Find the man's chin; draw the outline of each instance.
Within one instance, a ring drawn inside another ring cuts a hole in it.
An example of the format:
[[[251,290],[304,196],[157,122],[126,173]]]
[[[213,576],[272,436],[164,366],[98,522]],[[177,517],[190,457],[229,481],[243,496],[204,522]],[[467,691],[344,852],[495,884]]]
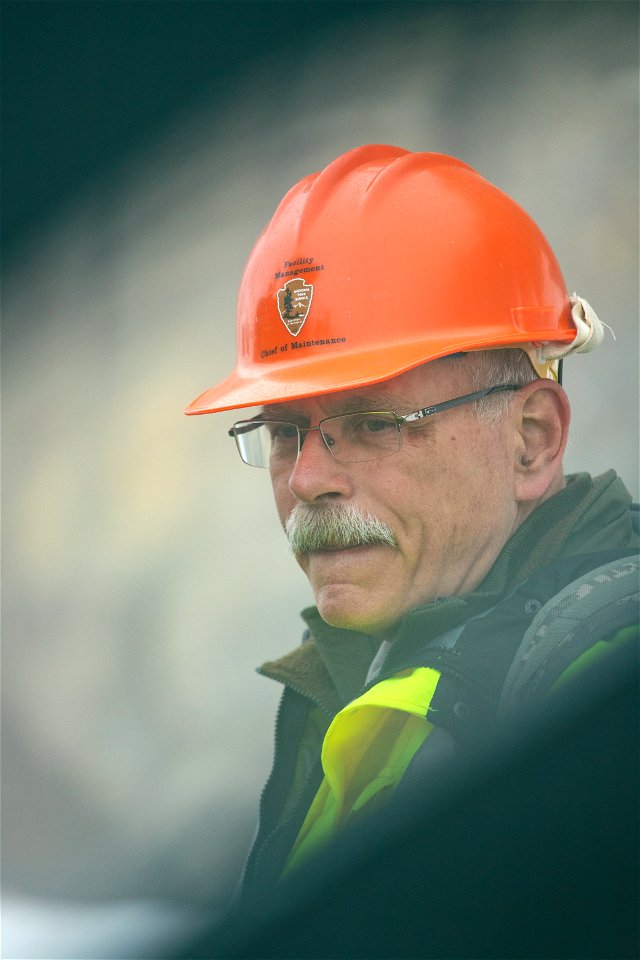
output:
[[[394,625],[373,612],[369,612],[364,610],[356,611],[352,609],[346,610],[334,604],[321,602],[316,604],[321,617],[328,625],[335,628],[373,636],[381,640],[393,633]]]
[[[329,582],[317,583],[312,575],[310,579],[316,605],[323,620],[333,627],[370,634],[375,636],[388,630],[390,625],[389,616],[389,604],[384,602],[383,584],[379,583],[368,586],[352,582]]]

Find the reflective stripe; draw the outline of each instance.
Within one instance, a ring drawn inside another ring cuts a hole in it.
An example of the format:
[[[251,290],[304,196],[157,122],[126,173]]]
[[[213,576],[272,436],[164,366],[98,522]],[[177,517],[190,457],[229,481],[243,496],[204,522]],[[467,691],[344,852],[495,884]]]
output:
[[[371,688],[336,715],[325,736],[322,751],[322,764],[325,776],[310,807],[285,868],[285,874],[330,839],[335,832],[367,806],[385,799],[399,782],[412,758],[434,727],[425,718],[440,676],[436,670],[424,667],[385,680]]]

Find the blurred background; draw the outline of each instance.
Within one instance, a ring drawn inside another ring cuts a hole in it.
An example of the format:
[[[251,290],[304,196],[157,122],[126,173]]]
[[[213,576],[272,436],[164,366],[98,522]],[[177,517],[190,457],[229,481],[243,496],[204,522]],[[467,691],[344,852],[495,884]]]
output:
[[[567,468],[595,473],[614,466],[638,498],[638,6],[631,2],[386,2],[247,0],[50,2],[3,0],[3,669],[2,820],[5,957],[132,956],[133,944],[190,921],[192,909],[212,915],[227,905],[253,832],[260,788],[270,769],[273,721],[280,689],[254,674],[255,666],[296,646],[310,594],[288,551],[274,513],[267,475],[243,466],[225,433],[235,414],[186,419],[184,404],[232,370],[235,354],[234,309],[237,286],[251,246],[289,185],[351,147],[371,141],[449,153],[466,161],[523,205],[548,235],[571,289],[586,297],[614,332],[597,353],[567,361],[564,380],[575,410]]]

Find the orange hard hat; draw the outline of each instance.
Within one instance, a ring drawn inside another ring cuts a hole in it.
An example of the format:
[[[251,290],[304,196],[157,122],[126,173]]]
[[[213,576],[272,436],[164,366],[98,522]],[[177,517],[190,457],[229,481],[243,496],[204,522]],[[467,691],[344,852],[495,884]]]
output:
[[[536,359],[535,343],[569,344],[577,334],[571,315],[572,304],[554,254],[539,228],[519,205],[461,161],[438,153],[413,153],[394,146],[372,145],[352,149],[319,172],[306,177],[287,193],[251,253],[240,286],[237,315],[237,367],[230,376],[198,397],[184,411],[192,415],[290,400],[375,384],[444,355],[474,350],[513,347],[526,348],[540,376],[554,376],[554,363]]]

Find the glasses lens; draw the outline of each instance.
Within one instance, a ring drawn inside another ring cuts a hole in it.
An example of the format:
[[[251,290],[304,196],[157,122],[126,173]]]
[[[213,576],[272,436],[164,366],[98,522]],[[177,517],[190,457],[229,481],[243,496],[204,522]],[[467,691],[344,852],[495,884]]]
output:
[[[382,459],[395,453],[400,449],[401,442],[400,431],[394,414],[387,412],[366,412],[342,415],[322,420],[320,427],[325,445],[336,459],[343,462],[364,462]],[[270,469],[287,468],[295,463],[300,449],[300,430],[295,424],[283,421],[256,420],[237,422],[230,432],[234,436],[241,457],[246,464]]]
[[[365,412],[337,416],[322,421],[321,427],[325,442],[336,459],[343,462],[362,462],[382,459],[395,453],[400,449],[401,440],[399,428],[394,414],[386,412]]]
[[[299,451],[298,429],[295,424],[278,421],[242,421],[235,424],[232,430],[240,454],[244,462],[252,466],[268,468],[276,463],[283,463],[287,461],[295,462]]]

